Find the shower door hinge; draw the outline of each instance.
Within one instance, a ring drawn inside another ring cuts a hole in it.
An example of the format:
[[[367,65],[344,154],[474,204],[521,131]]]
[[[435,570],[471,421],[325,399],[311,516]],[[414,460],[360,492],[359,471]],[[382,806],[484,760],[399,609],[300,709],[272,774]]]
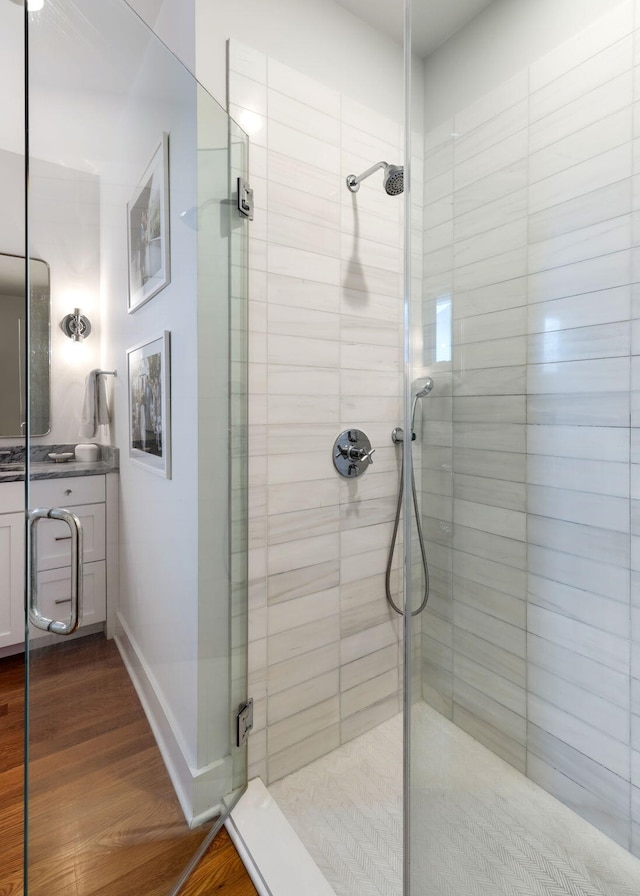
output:
[[[241,704],[238,710],[236,718],[237,722],[237,733],[236,744],[239,748],[247,742],[248,736],[253,726],[253,699],[251,698],[245,703]]]
[[[254,201],[253,190],[243,178],[239,177],[237,181],[238,203],[238,209],[241,215],[252,221],[254,218]]]

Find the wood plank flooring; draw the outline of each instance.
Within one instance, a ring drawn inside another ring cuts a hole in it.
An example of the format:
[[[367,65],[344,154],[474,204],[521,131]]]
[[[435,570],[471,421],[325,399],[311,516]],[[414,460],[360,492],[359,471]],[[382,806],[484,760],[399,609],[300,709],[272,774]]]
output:
[[[220,894],[220,896],[257,896],[257,892],[250,880],[246,870],[224,827],[217,835],[208,851],[180,892],[180,896],[208,896],[208,894]]]
[[[211,828],[209,824],[191,832],[186,824],[151,731],[115,645],[99,635],[45,648],[32,654],[30,803],[30,896],[166,896]],[[0,896],[17,896],[22,893],[22,814],[24,701],[22,656],[0,660]],[[256,891],[224,829],[216,838],[182,892],[187,896],[214,893],[226,896],[255,896]]]
[[[24,665],[22,657],[12,657],[0,661],[0,857],[0,896],[16,896],[22,892],[23,787],[24,687]]]

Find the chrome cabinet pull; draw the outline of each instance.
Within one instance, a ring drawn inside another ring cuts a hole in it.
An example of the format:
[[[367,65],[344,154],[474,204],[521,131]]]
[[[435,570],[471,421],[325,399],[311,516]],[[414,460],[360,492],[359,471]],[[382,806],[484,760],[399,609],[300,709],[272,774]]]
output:
[[[38,508],[27,513],[27,517],[30,539],[30,568],[28,602],[29,621],[39,629],[61,635],[69,635],[77,630],[82,621],[83,601],[83,534],[81,522],[77,516],[68,510],[59,508]],[[43,615],[38,608],[37,530],[37,525],[41,519],[52,519],[65,521],[70,528],[71,552],[71,612],[67,623],[51,619]]]

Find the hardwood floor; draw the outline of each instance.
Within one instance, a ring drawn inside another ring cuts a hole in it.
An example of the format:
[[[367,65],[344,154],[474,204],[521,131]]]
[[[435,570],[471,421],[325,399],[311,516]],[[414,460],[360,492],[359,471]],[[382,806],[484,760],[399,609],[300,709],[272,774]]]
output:
[[[29,896],[166,896],[210,830],[210,824],[191,832],[186,824],[151,731],[115,645],[98,635],[39,650],[31,657],[30,868]],[[22,656],[0,660],[0,896],[17,896],[22,893],[23,669]],[[225,830],[218,835],[182,892],[187,896],[214,893],[226,896],[254,896],[256,892]]]
[[[220,894],[220,896],[258,896],[254,887],[226,830],[223,828],[217,835],[208,851],[180,892],[180,896],[207,896],[207,894]]]
[[[24,706],[24,664],[22,658],[11,657],[0,661],[0,849],[0,895],[11,896],[22,893],[23,753]]]

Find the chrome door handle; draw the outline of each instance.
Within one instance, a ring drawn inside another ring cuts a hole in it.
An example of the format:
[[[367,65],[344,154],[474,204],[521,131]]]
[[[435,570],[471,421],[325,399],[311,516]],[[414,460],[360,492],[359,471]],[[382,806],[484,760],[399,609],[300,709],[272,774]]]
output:
[[[28,611],[29,621],[39,629],[61,635],[69,635],[77,630],[82,621],[83,601],[83,534],[81,522],[75,514],[65,509],[57,508],[38,508],[27,513],[27,517],[30,539],[30,572],[28,602]],[[37,530],[37,524],[42,519],[52,519],[65,521],[71,530],[71,613],[67,622],[56,621],[45,616],[38,609]]]

